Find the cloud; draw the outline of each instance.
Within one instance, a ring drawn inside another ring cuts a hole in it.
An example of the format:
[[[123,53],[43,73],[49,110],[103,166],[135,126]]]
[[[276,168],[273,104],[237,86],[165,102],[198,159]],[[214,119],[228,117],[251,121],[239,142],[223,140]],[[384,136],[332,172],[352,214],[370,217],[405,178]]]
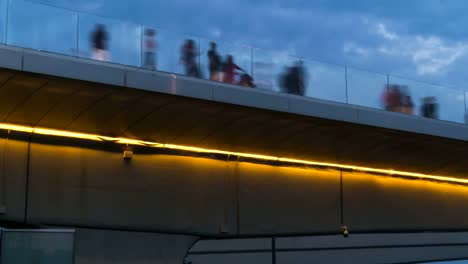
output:
[[[400,28],[399,32],[389,30],[387,24],[392,22],[382,22],[377,19],[367,18],[364,25],[368,27],[369,34],[367,38],[344,42],[342,49],[343,54],[357,63],[365,63],[371,66],[388,64],[387,69],[398,74],[404,73],[406,74],[423,77],[443,79],[449,71],[455,71],[461,62],[468,58],[468,41],[455,41],[439,36],[432,35],[426,36],[419,34],[411,34],[404,31],[402,27],[397,24],[392,24],[392,28]],[[356,60],[356,58],[365,58],[366,60]]]
[[[384,43],[377,47],[377,51],[381,54],[394,57],[395,58],[402,57],[411,61],[416,68],[416,73],[421,76],[426,75],[439,75],[444,73],[458,60],[468,53],[468,42],[458,42],[452,43],[448,41],[444,40],[440,37],[434,36],[425,37],[421,36],[406,35],[399,37],[395,34],[389,34],[397,37],[392,39],[388,36],[385,38],[392,41]]]
[[[370,53],[370,50],[357,44],[353,42],[348,42],[350,43],[345,43],[343,47],[343,52],[347,55],[362,57],[368,57]]]
[[[400,37],[396,34],[392,32],[388,31],[385,25],[381,23],[378,23],[376,27],[377,33],[378,34],[384,38],[388,40],[398,40],[399,38]]]
[[[220,38],[222,36],[222,32],[221,29],[217,28],[219,27],[213,27],[215,28],[211,28],[209,31],[210,37],[215,38]]]
[[[416,45],[412,58],[413,62],[417,65],[417,72],[419,75],[434,74],[442,73],[455,62],[464,56],[468,50],[468,43],[456,43],[454,44],[446,43],[438,37],[430,37],[428,38],[416,37]]]

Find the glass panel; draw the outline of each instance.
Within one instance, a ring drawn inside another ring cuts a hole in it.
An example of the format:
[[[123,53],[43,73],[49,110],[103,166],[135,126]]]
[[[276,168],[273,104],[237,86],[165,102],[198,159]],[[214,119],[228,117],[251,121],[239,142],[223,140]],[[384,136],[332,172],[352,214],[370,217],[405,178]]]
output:
[[[468,108],[467,104],[468,98],[468,92],[465,92],[465,100],[464,98],[465,110],[464,115],[465,123],[468,124]]]
[[[211,79],[215,81],[221,81],[229,83],[240,84],[241,77],[245,77],[246,73],[250,78],[252,70],[252,62],[251,60],[252,52],[251,48],[247,46],[235,45],[223,42],[217,42],[215,50],[216,50],[220,63],[217,62],[216,56],[213,57],[214,62],[211,66],[215,68],[210,69],[210,61],[208,57],[208,53],[211,49],[211,44],[213,41],[206,39],[201,39],[201,70],[206,73],[204,75],[207,79]],[[224,66],[229,55],[233,57],[233,63],[241,68],[242,70],[238,69],[234,71],[238,74],[233,75],[229,73],[226,75]],[[246,79],[242,78],[244,85],[247,85]],[[219,64],[218,67],[215,66]]]
[[[159,47],[158,52],[158,69],[162,71],[184,75],[188,74],[194,76],[202,74],[199,67],[199,55],[200,51],[199,40],[194,36],[177,34],[167,31],[158,31],[158,43]],[[189,40],[192,42],[190,50],[192,50],[192,57],[189,64],[187,60],[183,60],[183,49]]]
[[[428,96],[427,92],[428,88],[428,84],[421,82],[402,78],[389,76],[389,80],[391,89],[397,89],[393,91],[398,91],[400,96],[399,100],[402,105],[396,108],[395,111],[403,112],[408,114],[412,114],[422,116],[422,112],[424,103]],[[391,106],[390,105],[391,98],[387,97],[387,103],[383,103],[387,105],[387,109],[390,110]],[[387,95],[391,94],[390,90]]]
[[[109,61],[125,65],[136,66],[141,66],[142,26],[135,24],[122,22],[114,20],[86,14],[80,14],[79,21],[79,56],[104,61]]]
[[[72,264],[74,255],[74,233],[71,232],[67,233],[52,232],[2,231],[1,256],[1,264],[26,264],[30,263],[45,264]]]
[[[433,99],[438,107],[437,108],[437,115],[440,120],[450,121],[458,123],[465,123],[465,118],[464,114],[465,112],[464,93],[462,90],[458,90],[434,85],[428,85],[428,97]]]
[[[382,74],[375,73],[349,68],[347,69],[348,99],[348,103],[356,105],[381,109],[383,108],[382,101],[381,99],[387,85],[387,76]]]
[[[299,59],[288,55],[287,52],[271,51],[255,48],[253,50],[253,77],[258,88],[266,89],[280,92],[281,91],[285,91],[282,86],[284,78],[283,78],[287,73],[290,67],[294,65]]]
[[[345,69],[346,68],[318,62],[305,60],[305,64],[306,74],[305,81],[307,85],[306,96],[325,100],[346,103],[346,80]]]
[[[70,55],[74,55],[76,51],[77,25],[78,17],[77,13],[53,7],[31,3],[19,0],[10,0],[8,19],[8,24],[7,43],[11,45]],[[34,12],[25,12],[25,10],[34,10]]]
[[[0,0],[0,43],[5,43],[6,35],[7,21],[8,3],[9,0]]]

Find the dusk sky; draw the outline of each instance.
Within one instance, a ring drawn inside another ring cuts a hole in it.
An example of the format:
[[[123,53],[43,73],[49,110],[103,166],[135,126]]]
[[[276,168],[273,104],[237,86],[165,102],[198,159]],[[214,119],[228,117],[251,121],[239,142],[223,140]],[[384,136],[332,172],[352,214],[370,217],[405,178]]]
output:
[[[206,49],[210,40],[216,41],[222,54],[233,54],[238,64],[250,71],[253,65],[256,82],[262,86],[262,78],[274,82],[281,71],[296,60],[287,55],[299,56],[310,60],[306,65],[310,77],[308,96],[343,102],[348,95],[350,103],[380,108],[379,97],[387,76],[352,70],[348,70],[348,94],[344,90],[344,68],[310,61],[312,60],[396,76],[404,78],[391,78],[390,82],[408,85],[417,107],[422,97],[430,95],[438,97],[441,106],[441,119],[464,122],[464,104],[465,77],[468,70],[468,30],[464,26],[468,21],[468,2],[464,0],[362,0],[358,1],[342,0],[257,0],[253,1],[237,0],[173,0],[169,1],[143,0],[134,1],[122,0],[30,0],[37,3],[43,3],[110,18],[115,20],[102,19],[84,14],[80,16],[79,38],[76,42],[77,18],[72,12],[32,7],[21,0],[10,0],[12,4],[9,27],[15,29],[8,32],[9,42],[21,46],[35,42],[31,47],[63,53],[74,53],[77,41],[79,53],[86,57],[89,52],[89,34],[95,23],[109,24],[112,39],[110,43],[113,61],[134,65],[139,65],[141,24],[158,29],[159,52],[158,57],[159,70],[175,72],[183,71],[178,62],[180,46],[185,38],[201,38],[202,63],[206,64]],[[270,76],[255,63],[268,59],[273,65]],[[451,87],[458,90],[447,90],[419,83],[411,80],[417,80]],[[249,47],[256,47],[253,64],[249,61],[251,53]],[[127,25],[117,21],[128,21]]]
[[[273,49],[322,61],[346,65],[423,80],[452,85],[462,89],[465,84],[464,77],[468,71],[468,29],[464,29],[468,21],[468,3],[463,0],[392,0],[362,0],[358,1],[340,0],[285,0],[281,1],[261,0],[250,1],[244,0],[206,0],[202,1],[188,0],[157,1],[151,0],[126,1],[120,0],[41,0],[42,2],[156,27],[174,32],[191,34],[212,39],[245,44],[260,48]]]

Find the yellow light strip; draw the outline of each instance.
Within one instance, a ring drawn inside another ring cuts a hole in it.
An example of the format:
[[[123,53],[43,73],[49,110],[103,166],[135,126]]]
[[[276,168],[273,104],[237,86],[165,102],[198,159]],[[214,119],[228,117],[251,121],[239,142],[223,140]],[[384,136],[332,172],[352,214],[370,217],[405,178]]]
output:
[[[19,125],[4,124],[0,123],[0,129],[3,130],[10,130],[22,132],[32,133],[33,129],[32,127],[19,126]]]
[[[0,123],[0,130],[7,130],[52,136],[82,139],[96,141],[112,142],[118,144],[146,146],[150,147],[184,151],[211,154],[217,154],[235,156],[246,158],[270,161],[276,161],[284,163],[298,164],[321,167],[327,167],[365,172],[384,174],[392,176],[402,176],[411,178],[431,180],[461,184],[468,184],[468,179],[464,179],[452,177],[425,174],[392,170],[340,164],[302,160],[278,157],[258,154],[235,152],[226,151],[179,145],[158,143],[125,138],[117,138],[91,134],[43,128],[36,128],[25,126],[10,124]]]
[[[90,140],[99,141],[106,141],[102,139],[99,136],[90,134],[82,133],[77,133],[73,132],[56,130],[52,129],[38,128],[33,128],[32,133],[37,134],[45,135],[62,137],[73,138]],[[101,137],[104,138],[106,137]]]

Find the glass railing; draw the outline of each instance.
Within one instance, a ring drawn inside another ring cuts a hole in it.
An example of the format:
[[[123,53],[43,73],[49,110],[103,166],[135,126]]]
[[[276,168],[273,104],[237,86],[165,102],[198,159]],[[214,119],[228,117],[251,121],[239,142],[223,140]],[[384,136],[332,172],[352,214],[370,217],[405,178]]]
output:
[[[22,0],[0,0],[0,42],[8,45],[96,60],[188,76],[249,87],[349,104],[458,123],[468,123],[466,101],[468,93],[464,91],[359,69],[329,64],[291,55],[286,52],[268,50],[217,41],[217,56],[208,56],[211,46],[212,40],[192,35],[185,35],[146,26],[50,6],[39,3]],[[228,64],[228,55],[232,56],[233,62]],[[24,10],[34,10],[34,12],[24,12]]]

